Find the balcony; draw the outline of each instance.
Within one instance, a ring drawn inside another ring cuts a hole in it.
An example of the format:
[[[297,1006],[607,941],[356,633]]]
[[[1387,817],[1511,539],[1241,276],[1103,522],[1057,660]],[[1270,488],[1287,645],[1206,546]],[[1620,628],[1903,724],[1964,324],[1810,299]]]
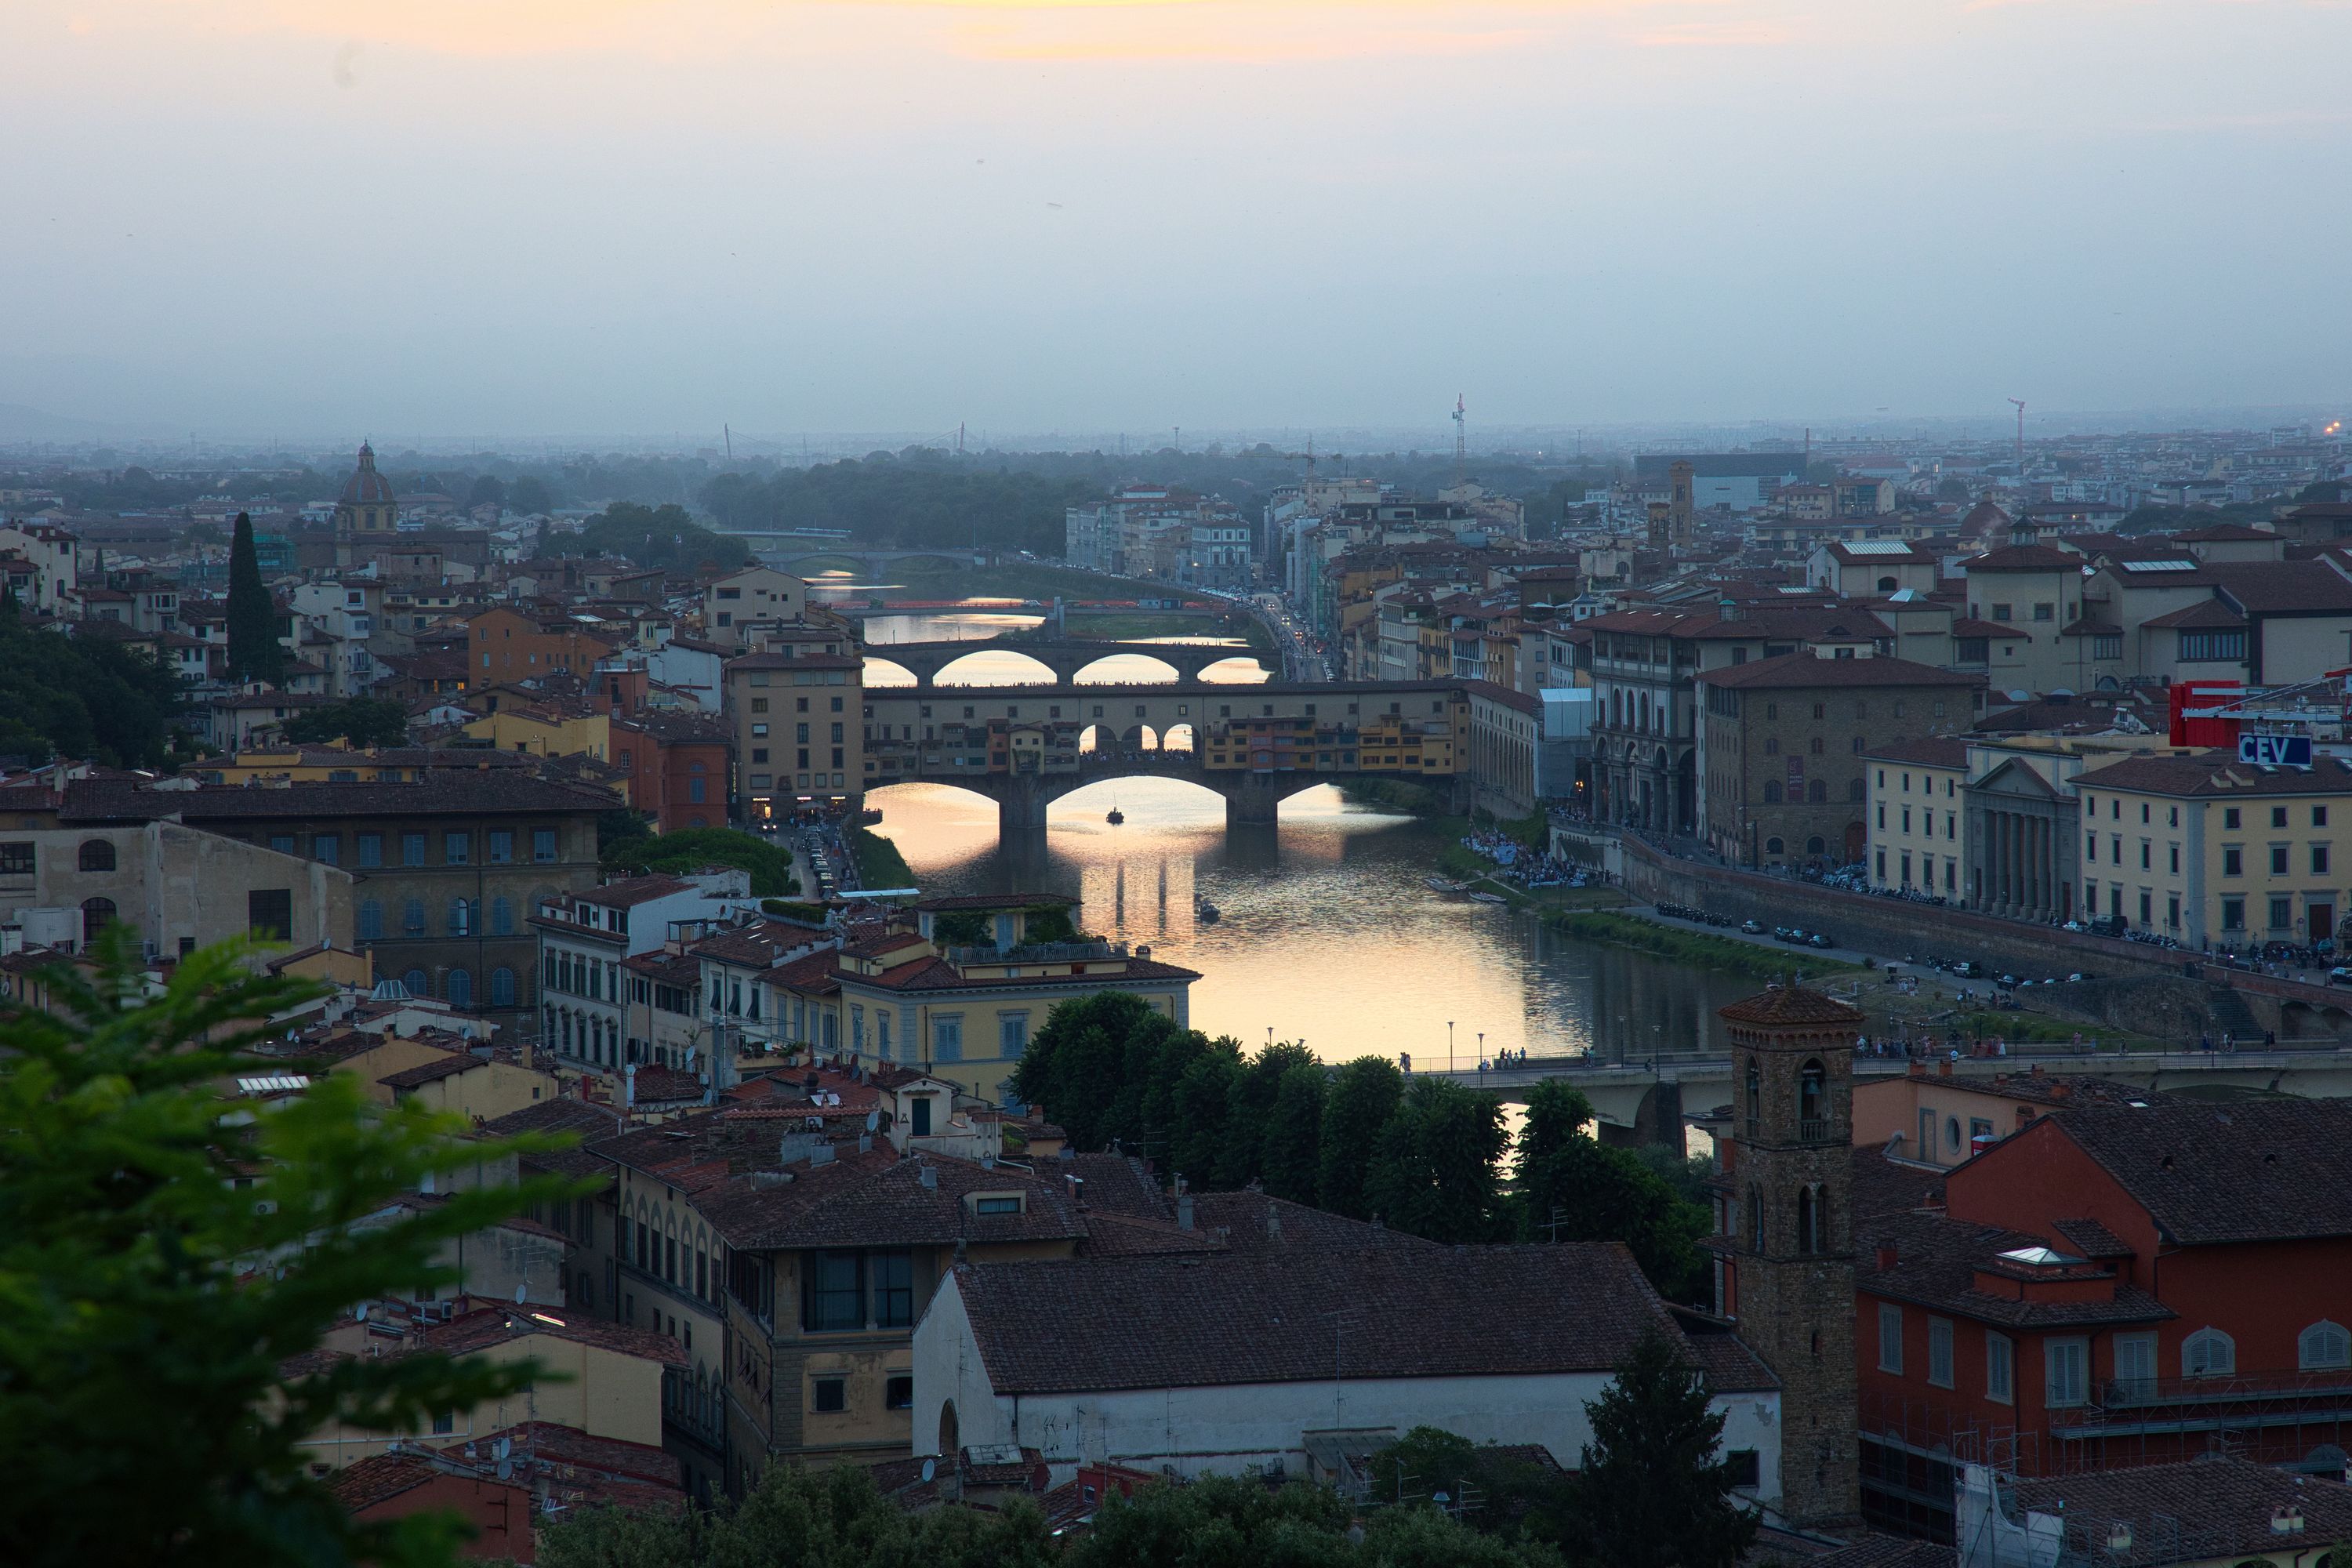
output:
[[[1801,1118],[1799,1122],[1799,1142],[1807,1144],[1823,1143],[1830,1141],[1830,1125],[1826,1118]]]
[[[2095,1384],[2091,1404],[2050,1413],[2054,1434],[2066,1438],[2198,1432],[2220,1427],[2248,1428],[2352,1419],[2352,1367],[2286,1371],[2259,1371],[2196,1377],[2107,1379]]]

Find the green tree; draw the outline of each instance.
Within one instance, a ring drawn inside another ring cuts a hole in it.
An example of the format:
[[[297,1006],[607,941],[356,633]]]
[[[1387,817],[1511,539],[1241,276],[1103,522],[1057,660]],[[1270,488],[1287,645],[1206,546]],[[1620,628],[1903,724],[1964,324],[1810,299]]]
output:
[[[341,740],[358,747],[392,747],[404,745],[408,740],[406,710],[403,704],[391,699],[354,698],[309,710],[287,722],[284,732],[287,739],[299,744],[317,744]]]
[[[1375,1503],[1432,1507],[1436,1493],[1444,1492],[1458,1509],[1467,1497],[1478,1505],[1459,1516],[1476,1531],[1525,1537],[1557,1544],[1566,1538],[1568,1509],[1566,1475],[1493,1445],[1476,1445],[1453,1433],[1426,1426],[1412,1428],[1402,1438],[1373,1456],[1370,1497]]]
[[[1065,1129],[1076,1149],[1091,1151],[1104,1147],[1112,1092],[1125,1066],[1127,1038],[1152,1010],[1139,996],[1104,991],[1058,1005],[1031,1041],[1013,1079],[1015,1096],[1024,1102],[1043,1104],[1048,1117]]]
[[[1277,1197],[1311,1206],[1317,1200],[1320,1158],[1319,1142],[1325,1104],[1330,1082],[1329,1071],[1319,1061],[1295,1062],[1283,1071],[1263,1125],[1259,1174],[1265,1191]]]
[[[1381,1132],[1366,1183],[1366,1199],[1374,1213],[1392,1227],[1448,1244],[1481,1244],[1503,1239],[1509,1232],[1510,1218],[1501,1189],[1499,1164],[1509,1144],[1499,1101],[1444,1079],[1425,1077],[1416,1079]]]
[[[541,1568],[747,1568],[772,1564],[794,1568],[1055,1568],[1062,1558],[1039,1510],[1024,1500],[996,1511],[951,1507],[910,1513],[880,1493],[867,1470],[856,1464],[813,1469],[782,1463],[770,1466],[741,1502],[705,1514],[690,1509],[634,1511],[604,1507],[578,1510],[546,1528],[537,1560]]]
[[[504,506],[507,499],[507,489],[503,481],[494,474],[482,474],[472,480],[465,504],[467,510],[485,504]]]
[[[547,540],[547,548],[559,554],[618,555],[642,566],[688,570],[705,559],[730,568],[751,560],[751,550],[740,538],[714,533],[696,521],[684,508],[673,503],[651,508],[633,502],[614,502],[576,534],[557,534]]]
[[[1232,1105],[1217,1175],[1218,1184],[1233,1190],[1266,1176],[1266,1140],[1285,1076],[1296,1066],[1318,1067],[1313,1057],[1302,1047],[1290,1042],[1269,1042],[1250,1060],[1240,1079]]]
[[[792,891],[790,852],[755,835],[728,828],[690,828],[624,839],[603,847],[599,861],[604,871],[635,875],[657,872],[677,876],[715,865],[741,868],[751,873],[751,892],[757,897],[781,897]]]
[[[252,523],[247,513],[240,511],[236,519],[226,613],[228,670],[232,679],[277,683],[283,676],[284,650],[278,640],[279,617],[258,567]]]
[[[554,504],[552,494],[545,480],[534,475],[526,475],[518,479],[508,489],[507,501],[510,510],[527,515],[543,514],[551,510]]]
[[[348,1075],[330,1075],[258,1113],[224,1103],[220,1086],[242,1072],[286,1070],[286,1061],[250,1054],[284,1015],[319,996],[311,984],[252,973],[243,943],[197,950],[159,988],[142,977],[134,929],[125,921],[100,937],[87,973],[61,963],[45,973],[51,1010],[0,1004],[0,1453],[12,1482],[0,1496],[0,1537],[13,1563],[416,1564],[450,1563],[456,1523],[430,1513],[387,1524],[356,1522],[309,1473],[308,1438],[331,1422],[379,1430],[421,1430],[433,1414],[528,1388],[534,1371],[427,1355],[341,1359],[321,1371],[281,1372],[358,1301],[456,1279],[434,1260],[463,1237],[572,1190],[561,1182],[471,1189],[384,1225],[353,1228],[425,1181],[515,1148],[461,1141],[462,1124],[414,1104],[376,1107]]]
[[[1530,1240],[1621,1241],[1626,1244],[1654,1287],[1672,1299],[1690,1300],[1705,1282],[1696,1240],[1711,1227],[1706,1209],[1683,1199],[1670,1181],[1633,1152],[1602,1145],[1589,1133],[1594,1109],[1580,1092],[1559,1079],[1539,1083],[1528,1095],[1527,1118],[1518,1142],[1515,1188],[1524,1217],[1523,1232]]]
[[[1371,1211],[1366,1197],[1366,1184],[1378,1140],[1404,1097],[1404,1079],[1398,1068],[1384,1058],[1366,1055],[1344,1065],[1335,1073],[1323,1102],[1323,1124],[1319,1133],[1317,1202],[1324,1209],[1356,1219],[1370,1219]]]
[[[2307,485],[2298,491],[2294,499],[2298,503],[2329,503],[2341,502],[2345,498],[2345,482],[2337,479],[2318,480]]]
[[[1734,1500],[1730,1468],[1718,1451],[1726,1417],[1710,1410],[1705,1383],[1685,1360],[1685,1348],[1657,1331],[1647,1332],[1604,1391],[1584,1406],[1596,1441],[1584,1448],[1569,1487],[1570,1557],[1593,1568],[1730,1568],[1756,1538],[1758,1517]]]
[[[184,707],[184,689],[177,676],[144,649],[94,638],[72,637],[0,616],[0,752],[43,762],[55,755],[89,759],[121,767],[161,767],[167,760]]]
[[[1198,1185],[1214,1186],[1244,1068],[1237,1043],[1220,1039],[1191,1062],[1178,1081],[1172,1096],[1168,1161],[1170,1171],[1189,1176]]]
[[[1298,1482],[1271,1489],[1256,1479],[1209,1477],[1184,1485],[1154,1482],[1128,1498],[1111,1497],[1097,1513],[1092,1531],[1071,1543],[1064,1561],[1067,1568],[1556,1568],[1561,1560],[1547,1546],[1483,1537],[1445,1513],[1430,1509],[1382,1509],[1359,1525],[1349,1506],[1332,1490]]]

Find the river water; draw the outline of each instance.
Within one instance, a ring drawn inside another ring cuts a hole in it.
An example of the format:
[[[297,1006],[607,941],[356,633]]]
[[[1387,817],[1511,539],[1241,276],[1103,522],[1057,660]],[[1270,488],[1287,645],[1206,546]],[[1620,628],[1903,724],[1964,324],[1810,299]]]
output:
[[[1045,835],[1000,846],[993,803],[945,785],[899,784],[867,797],[885,815],[877,831],[893,839],[927,890],[942,893],[1054,890],[1080,898],[1084,930],[1150,947],[1153,957],[1202,972],[1190,1003],[1193,1026],[1255,1046],[1271,1037],[1300,1040],[1325,1060],[1409,1054],[1424,1069],[1449,1060],[1466,1068],[1504,1050],[1630,1060],[1720,1052],[1715,1008],[1755,990],[1753,983],[1566,938],[1525,915],[1436,893],[1425,885],[1444,839],[1430,822],[1349,803],[1335,787],[1318,787],[1282,803],[1279,827],[1226,832],[1222,798],[1175,779],[1133,778],[1092,784],[1053,803]],[[997,636],[1004,622],[992,614],[881,616],[866,623],[872,643]],[[1018,656],[986,654],[956,668],[957,677],[992,685],[995,660],[1024,668]],[[1197,904],[1213,903],[1223,918],[1202,921]],[[1105,819],[1114,804],[1126,820],[1115,827]]]

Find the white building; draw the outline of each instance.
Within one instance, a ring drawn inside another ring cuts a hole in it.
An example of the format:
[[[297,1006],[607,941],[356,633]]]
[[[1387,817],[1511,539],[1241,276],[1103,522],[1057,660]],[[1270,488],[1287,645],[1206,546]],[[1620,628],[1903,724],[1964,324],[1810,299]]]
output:
[[[1593,1437],[1586,1412],[1648,1329],[1685,1343],[1727,1421],[1723,1445],[1762,1500],[1780,1493],[1780,1394],[1773,1376],[1728,1335],[1686,1335],[1620,1245],[1440,1248],[1414,1245],[961,1265],[940,1285],[914,1334],[914,1442],[917,1454],[1013,1447],[1038,1449],[1048,1463],[1108,1462],[1187,1474],[1307,1473],[1309,1439],[1339,1432],[1375,1444],[1424,1424],[1483,1443],[1538,1443],[1571,1467]]]
[[[657,875],[641,877],[545,900],[531,919],[538,936],[542,999],[541,1042],[574,1064],[609,1071],[651,1059],[647,1041],[630,1038],[623,1026],[627,1012],[623,960],[660,948],[681,927],[721,921],[745,906],[749,896],[749,873],[732,869],[698,873],[684,879]]]

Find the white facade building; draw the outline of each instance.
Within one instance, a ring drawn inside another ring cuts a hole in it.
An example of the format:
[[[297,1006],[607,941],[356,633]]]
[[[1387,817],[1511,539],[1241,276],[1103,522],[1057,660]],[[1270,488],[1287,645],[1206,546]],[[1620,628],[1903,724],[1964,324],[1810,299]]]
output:
[[[724,921],[749,905],[749,873],[730,869],[678,878],[647,875],[547,900],[535,913],[542,995],[541,1041],[574,1065],[608,1071],[650,1060],[648,1041],[630,1038],[623,1026],[627,1011],[624,959],[658,949],[681,925]]]

